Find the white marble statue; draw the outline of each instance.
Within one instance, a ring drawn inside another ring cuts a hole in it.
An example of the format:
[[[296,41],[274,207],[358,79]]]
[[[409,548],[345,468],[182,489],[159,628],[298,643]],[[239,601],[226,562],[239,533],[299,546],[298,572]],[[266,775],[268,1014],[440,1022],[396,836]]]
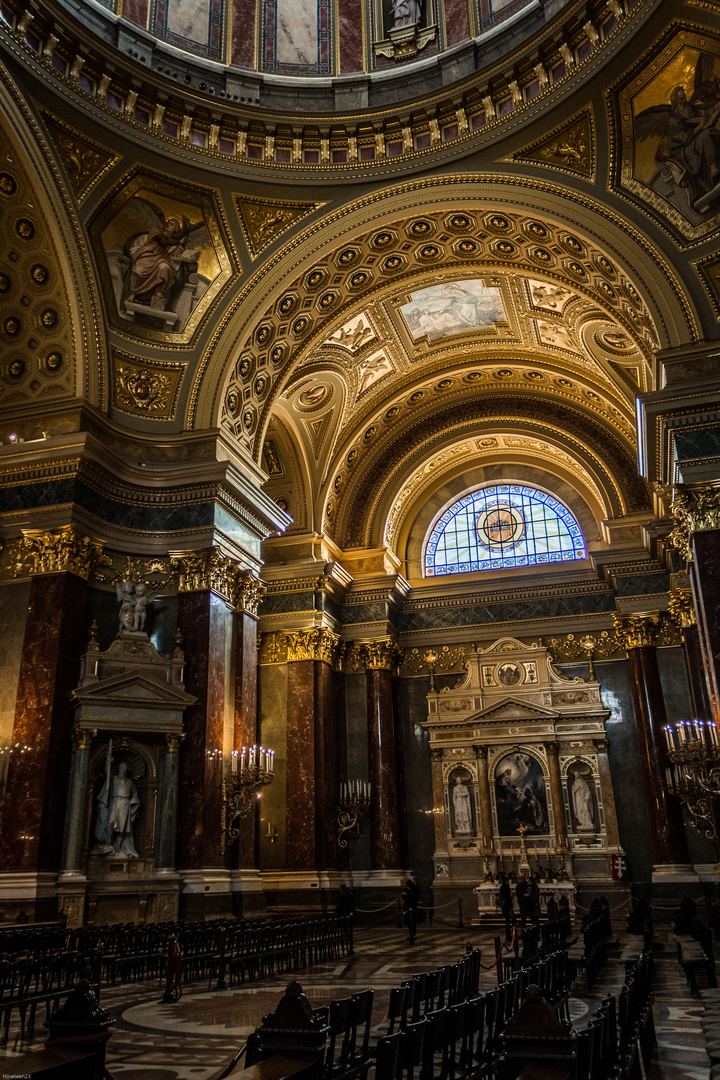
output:
[[[472,830],[472,822],[470,800],[470,793],[466,785],[461,779],[457,779],[455,785],[453,792],[453,802],[455,822],[455,834],[469,834]]]
[[[392,5],[394,24],[394,28],[406,27],[415,25],[420,22],[421,13],[419,0],[393,0]]]
[[[128,774],[128,764],[121,760],[114,778],[110,780],[111,766],[109,762],[105,782],[97,797],[97,817],[94,832],[97,843],[89,853],[93,855],[104,855],[122,858],[137,858],[138,854],[134,842],[133,829],[141,804],[134,781]]]
[[[575,776],[572,791],[573,807],[579,831],[594,831],[594,817],[591,790],[584,776],[578,772]]]
[[[116,590],[117,598],[121,605],[119,615],[119,628],[118,635],[132,632],[136,633],[145,631],[146,615],[148,605],[158,593],[149,591],[146,583],[127,580],[116,584]]]

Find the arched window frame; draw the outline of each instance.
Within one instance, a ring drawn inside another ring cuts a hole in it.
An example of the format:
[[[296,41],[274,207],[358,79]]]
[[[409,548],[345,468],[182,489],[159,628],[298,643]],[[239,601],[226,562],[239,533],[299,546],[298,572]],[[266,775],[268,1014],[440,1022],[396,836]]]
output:
[[[555,494],[527,484],[506,482],[478,487],[446,506],[435,518],[428,531],[423,547],[423,577],[430,577],[453,573],[465,573],[552,564],[585,559],[587,555],[585,540],[578,519]],[[456,561],[437,563],[436,555],[448,530],[458,518],[464,516],[467,523],[469,507],[473,525],[459,531],[460,541],[455,546]],[[497,527],[495,533],[485,532],[489,542],[485,547],[480,539],[481,531],[488,523]],[[557,544],[553,546],[548,527],[557,529]],[[532,535],[528,536],[527,509],[533,509],[530,521]],[[506,512],[493,518],[493,507]],[[502,540],[503,530],[510,530],[510,539]],[[500,537],[495,544],[491,536]],[[459,556],[463,553],[467,554],[465,560]]]

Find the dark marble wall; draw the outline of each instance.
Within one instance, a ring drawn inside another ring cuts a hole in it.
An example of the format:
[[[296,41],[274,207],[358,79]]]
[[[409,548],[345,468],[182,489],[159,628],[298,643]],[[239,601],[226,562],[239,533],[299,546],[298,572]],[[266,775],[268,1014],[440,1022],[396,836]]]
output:
[[[10,756],[0,852],[0,870],[17,872],[56,871],[60,869],[67,788],[71,759],[71,734],[74,712],[70,696],[79,679],[81,657],[87,638],[87,584],[70,573],[34,576],[31,583],[17,687],[15,715],[11,740],[28,748],[23,752],[14,750]]]
[[[239,611],[235,617],[234,690],[233,750],[240,752],[242,746],[252,746],[258,742],[257,721],[257,620]],[[241,868],[251,868],[255,866],[256,855],[255,851],[256,813],[257,808],[253,807],[241,835],[233,846],[231,854],[231,862]],[[270,743],[268,748],[275,748]]]
[[[0,589],[0,746],[6,748],[10,745],[15,716],[19,672],[30,592],[30,580],[22,582],[9,582]],[[9,756],[6,750],[0,754],[0,825],[2,820],[2,813]]]
[[[340,720],[337,696],[335,692],[335,674],[327,663],[315,660],[316,705],[315,710],[316,847],[319,869],[331,869],[337,867],[337,839],[335,829],[335,819],[339,793],[338,728]]]

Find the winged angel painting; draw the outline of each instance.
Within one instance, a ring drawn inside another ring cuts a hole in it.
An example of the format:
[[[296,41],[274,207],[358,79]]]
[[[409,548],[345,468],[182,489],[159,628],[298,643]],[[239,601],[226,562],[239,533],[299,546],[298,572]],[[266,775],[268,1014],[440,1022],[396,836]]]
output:
[[[720,209],[720,59],[709,53],[685,48],[633,99],[635,141],[635,175],[674,206],[695,225]]]
[[[102,237],[119,315],[141,327],[175,333],[182,332],[198,302],[221,270],[208,227],[200,208],[171,202],[144,188],[126,201],[103,232]]]

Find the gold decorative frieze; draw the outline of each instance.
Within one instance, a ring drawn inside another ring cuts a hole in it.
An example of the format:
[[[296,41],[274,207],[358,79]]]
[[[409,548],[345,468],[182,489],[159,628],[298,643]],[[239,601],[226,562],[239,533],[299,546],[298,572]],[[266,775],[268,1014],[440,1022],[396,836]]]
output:
[[[384,638],[373,641],[354,643],[353,652],[356,662],[356,666],[361,670],[393,670],[402,662],[403,650],[392,638]]]
[[[23,530],[22,539],[17,542],[15,556],[14,576],[18,577],[28,573],[32,576],[51,573],[70,572],[88,581],[95,566],[103,556],[104,541],[89,538],[81,535],[73,525],[66,525],[55,531]]]
[[[677,485],[675,499],[672,506],[672,511],[676,526],[671,534],[671,540],[687,560],[692,559],[691,538],[694,533],[720,529],[720,486],[710,486],[692,487],[684,485]]]
[[[696,620],[691,588],[673,589],[670,594],[669,610],[673,619],[682,630],[696,625]]]
[[[433,671],[451,672],[464,670],[468,648],[466,645],[462,644],[452,648],[446,645],[437,650],[413,648],[404,652],[401,669],[403,675],[429,674]]]
[[[642,647],[654,647],[657,643],[657,630],[661,620],[660,611],[654,611],[627,615],[617,613],[614,617],[614,625],[618,638],[626,650]]]
[[[546,639],[545,643],[550,650],[554,659],[561,662],[579,659],[588,660],[590,656],[607,659],[615,655],[620,655],[624,648],[616,634],[609,631],[604,630],[593,635],[576,635],[571,633],[563,636],[553,636]]]

